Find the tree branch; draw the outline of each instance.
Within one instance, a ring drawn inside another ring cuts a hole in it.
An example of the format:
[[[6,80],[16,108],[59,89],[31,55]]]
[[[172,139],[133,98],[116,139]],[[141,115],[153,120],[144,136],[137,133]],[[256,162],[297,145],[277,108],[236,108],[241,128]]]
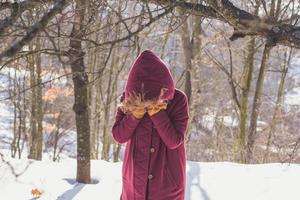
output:
[[[148,27],[152,24],[160,19],[171,12],[174,8],[174,5],[170,5],[169,7],[165,8],[164,12],[161,13],[156,16],[152,17],[152,19],[147,22],[148,23],[142,24],[136,29],[137,30],[131,31],[125,36],[111,41],[106,41],[102,43],[98,43],[94,41],[89,41],[91,42],[95,45],[94,47],[102,46],[107,45],[113,44],[124,41],[129,39],[133,36],[138,34],[139,33],[144,30],[144,28]]]
[[[227,23],[232,26],[234,30],[232,35],[230,39],[233,41],[239,38],[244,37],[248,35],[254,35],[264,37],[273,43],[273,45],[281,44],[287,46],[298,48],[300,48],[300,26],[291,25],[291,24],[277,22],[273,20],[269,19],[263,19],[255,15],[241,9],[235,6],[231,1],[227,0],[204,0],[205,4],[201,3],[193,3],[185,1],[167,0],[151,0],[145,2],[149,2],[160,5],[165,5],[173,3],[177,6],[207,18],[216,19]]]
[[[62,11],[64,7],[68,4],[66,0],[57,0],[52,9],[43,16],[40,21],[36,22],[30,29],[27,33],[22,39],[18,41],[9,48],[0,54],[0,64],[4,57],[11,57],[15,55],[28,43],[43,29],[44,29],[54,16],[58,13]]]
[[[8,2],[0,3],[0,10],[10,9],[11,11],[11,15],[2,20],[0,20],[0,36],[3,35],[4,31],[9,27],[13,25],[16,21],[22,14],[25,11],[33,8],[43,3],[52,2],[54,1],[52,0],[28,0],[24,1],[11,3],[13,2]]]

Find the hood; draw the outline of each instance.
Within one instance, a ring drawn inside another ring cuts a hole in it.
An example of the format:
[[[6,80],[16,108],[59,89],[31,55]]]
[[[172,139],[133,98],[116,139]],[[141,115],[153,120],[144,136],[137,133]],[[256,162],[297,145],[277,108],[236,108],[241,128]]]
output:
[[[156,98],[160,95],[161,88],[165,88],[161,99],[169,100],[173,99],[175,90],[173,78],[169,69],[165,63],[156,55],[150,50],[145,50],[137,57],[132,66],[129,73],[125,89],[125,98],[129,98],[128,97],[132,92],[139,93],[143,92],[145,96],[144,95],[145,100],[148,100]]]

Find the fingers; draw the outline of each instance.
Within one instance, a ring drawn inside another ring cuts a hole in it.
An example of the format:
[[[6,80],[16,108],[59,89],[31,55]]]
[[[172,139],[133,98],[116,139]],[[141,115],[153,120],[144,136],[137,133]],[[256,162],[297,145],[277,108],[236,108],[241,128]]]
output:
[[[158,102],[162,102],[165,100],[161,97],[163,97],[165,93],[168,89],[169,88],[163,88],[165,87],[161,88],[160,94],[158,98]]]
[[[129,98],[125,99],[126,102],[134,104],[138,104],[144,101],[144,95],[143,91],[142,93],[137,93],[134,91],[132,91],[128,97]]]
[[[155,103],[151,104],[147,107],[147,111],[150,116],[154,115],[154,114],[159,112],[160,110],[168,108],[167,107],[167,103],[165,102],[161,102],[159,103]]]
[[[166,88],[162,88],[161,91],[160,97],[155,99],[149,100],[144,100],[144,94],[142,93],[138,93],[132,92],[124,102],[123,105],[122,109],[128,112],[130,112],[134,114],[135,116],[139,117],[141,116],[142,117],[147,111],[149,115],[152,115],[158,112],[162,109],[166,109],[168,104],[164,99],[160,99],[163,95]]]

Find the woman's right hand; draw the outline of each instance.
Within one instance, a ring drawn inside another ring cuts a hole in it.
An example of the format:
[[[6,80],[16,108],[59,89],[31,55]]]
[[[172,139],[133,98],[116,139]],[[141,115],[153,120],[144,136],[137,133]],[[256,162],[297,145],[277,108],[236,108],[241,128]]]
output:
[[[136,119],[141,119],[144,115],[146,112],[143,96],[140,94],[131,93],[133,94],[131,95],[121,103],[121,108],[124,113],[128,113],[128,112],[132,114]]]

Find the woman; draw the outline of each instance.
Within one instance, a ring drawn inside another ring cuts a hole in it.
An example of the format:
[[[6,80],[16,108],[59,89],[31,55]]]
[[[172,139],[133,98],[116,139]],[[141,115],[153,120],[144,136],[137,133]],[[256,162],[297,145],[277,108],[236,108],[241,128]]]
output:
[[[184,92],[174,87],[174,82],[171,74],[168,68],[164,62],[150,50],[144,50],[138,57],[130,70],[125,89],[121,97],[112,129],[112,134],[115,141],[121,144],[126,143],[122,168],[122,189],[121,200],[184,200],[186,176],[186,154],[184,141],[189,117],[188,111],[188,103],[187,98]]]

